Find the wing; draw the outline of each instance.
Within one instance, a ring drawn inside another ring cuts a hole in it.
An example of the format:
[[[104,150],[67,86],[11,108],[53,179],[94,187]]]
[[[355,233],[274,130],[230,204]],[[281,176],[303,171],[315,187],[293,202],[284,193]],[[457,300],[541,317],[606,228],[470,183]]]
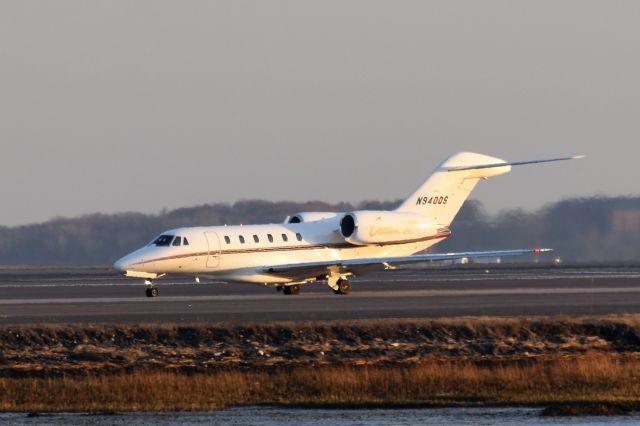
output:
[[[500,257],[516,256],[526,254],[535,254],[552,251],[552,249],[544,248],[536,248],[532,249],[523,249],[492,251],[462,252],[456,253],[428,254],[397,257],[371,258],[344,260],[338,260],[281,265],[265,267],[262,272],[296,281],[326,276],[331,273],[351,273],[356,275],[377,270],[394,269],[396,265],[400,265],[423,262],[454,260],[465,258],[472,259],[477,258]]]

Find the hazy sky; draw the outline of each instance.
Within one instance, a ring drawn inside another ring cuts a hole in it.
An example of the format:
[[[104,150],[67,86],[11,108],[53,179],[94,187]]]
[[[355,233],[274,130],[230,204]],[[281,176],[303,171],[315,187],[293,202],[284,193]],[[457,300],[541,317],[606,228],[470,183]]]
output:
[[[335,1],[43,1],[0,1],[0,225],[15,225],[94,212],[143,211],[246,199],[351,201],[396,199],[410,194],[441,160],[457,150],[471,150],[513,160],[585,153],[589,158],[570,163],[530,166],[481,184],[473,195],[492,211],[504,208],[534,209],[567,196],[637,194],[640,164],[640,1],[617,1]]]

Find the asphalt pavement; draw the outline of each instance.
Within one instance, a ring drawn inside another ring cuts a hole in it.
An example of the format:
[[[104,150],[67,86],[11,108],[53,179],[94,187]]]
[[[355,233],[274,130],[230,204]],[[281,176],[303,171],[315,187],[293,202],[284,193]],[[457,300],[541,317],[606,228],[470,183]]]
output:
[[[168,277],[158,280],[159,298],[146,298],[143,281],[126,279],[107,268],[0,268],[0,324],[51,323],[130,323],[244,321],[251,322],[293,320],[341,320],[383,318],[420,318],[478,316],[590,315],[640,313],[640,267],[476,267],[467,267],[388,271],[352,279],[352,294],[336,295],[324,284],[316,283],[303,286],[300,295],[284,295],[272,287],[204,281],[198,285],[190,278]]]

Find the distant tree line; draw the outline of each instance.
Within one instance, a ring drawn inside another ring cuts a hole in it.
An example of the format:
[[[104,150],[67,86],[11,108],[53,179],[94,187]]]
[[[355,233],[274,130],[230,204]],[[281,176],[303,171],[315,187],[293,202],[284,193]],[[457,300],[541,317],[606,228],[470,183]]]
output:
[[[507,210],[495,216],[487,216],[479,201],[471,201],[465,204],[451,227],[453,236],[436,247],[438,251],[456,251],[468,249],[479,250],[544,246],[553,248],[556,255],[567,261],[578,262],[640,262],[640,198],[624,197],[593,197],[568,199],[548,205],[536,212],[527,212],[519,209]]]
[[[0,264],[106,265],[123,255],[143,245],[164,230],[185,226],[224,225],[282,222],[286,216],[303,211],[349,211],[355,209],[393,209],[400,201],[384,202],[366,202],[356,205],[345,203],[332,204],[316,201],[302,203],[249,200],[230,204],[217,203],[178,209],[158,214],[124,213],[116,214],[95,214],[74,218],[57,218],[44,223],[13,227],[0,227]],[[467,201],[452,225],[452,237],[433,248],[433,252],[448,251],[498,249],[543,246],[554,247],[556,255],[568,261],[591,262],[640,261],[640,198],[618,197],[614,198],[588,198],[570,199],[551,204],[537,211],[508,210],[495,216],[487,215],[479,201]]]

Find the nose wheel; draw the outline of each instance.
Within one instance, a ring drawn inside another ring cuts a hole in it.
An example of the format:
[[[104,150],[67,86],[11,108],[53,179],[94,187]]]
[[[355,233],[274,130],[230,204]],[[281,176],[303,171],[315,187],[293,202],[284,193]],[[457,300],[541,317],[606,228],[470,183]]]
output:
[[[152,286],[151,286],[146,289],[146,296],[149,297],[157,297],[159,293],[157,288]]]

